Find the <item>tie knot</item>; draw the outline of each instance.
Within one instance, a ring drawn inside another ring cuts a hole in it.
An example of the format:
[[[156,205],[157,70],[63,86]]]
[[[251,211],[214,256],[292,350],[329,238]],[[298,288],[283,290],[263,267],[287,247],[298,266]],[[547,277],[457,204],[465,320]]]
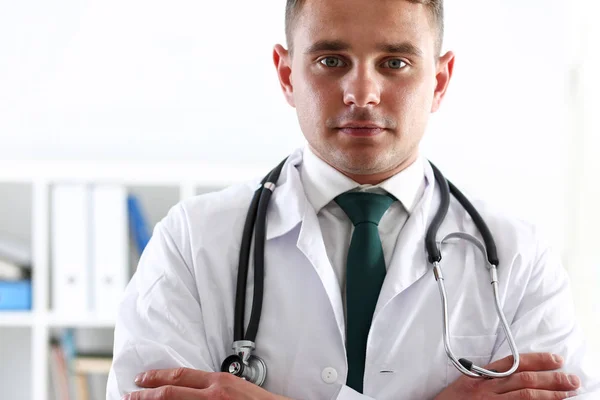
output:
[[[361,223],[368,222],[378,225],[382,217],[390,206],[394,201],[393,196],[364,192],[348,192],[340,195],[335,198],[336,203],[340,206],[355,226]]]

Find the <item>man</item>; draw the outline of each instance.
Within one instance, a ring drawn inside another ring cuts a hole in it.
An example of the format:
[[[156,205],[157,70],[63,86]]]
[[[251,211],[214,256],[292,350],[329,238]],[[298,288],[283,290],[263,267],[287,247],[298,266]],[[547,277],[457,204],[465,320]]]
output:
[[[116,327],[114,362],[108,385],[108,398],[151,399],[441,399],[560,399],[599,389],[586,370],[581,337],[575,324],[566,274],[550,251],[540,244],[531,228],[477,202],[477,207],[496,239],[500,261],[500,298],[522,357],[518,372],[505,379],[476,379],[461,376],[447,359],[442,342],[441,306],[424,247],[425,231],[439,205],[439,190],[429,165],[419,155],[418,148],[430,114],[438,109],[452,77],[454,54],[440,55],[443,33],[442,0],[288,0],[287,7],[288,49],[276,45],[273,57],[285,98],[297,111],[299,122],[309,146],[288,157],[268,210],[265,255],[264,298],[255,354],[265,360],[268,370],[264,388],[219,371],[222,361],[232,352],[235,287],[242,228],[256,183],[236,186],[219,193],[200,196],[180,204],[158,225],[124,297]],[[468,243],[445,247],[444,262],[449,301],[451,345],[456,353],[490,369],[505,372],[512,366],[508,344],[495,311],[483,258]],[[478,235],[475,225],[454,199],[439,234],[458,230]],[[252,299],[253,277],[249,275],[247,299]],[[252,303],[246,300],[246,328]]]

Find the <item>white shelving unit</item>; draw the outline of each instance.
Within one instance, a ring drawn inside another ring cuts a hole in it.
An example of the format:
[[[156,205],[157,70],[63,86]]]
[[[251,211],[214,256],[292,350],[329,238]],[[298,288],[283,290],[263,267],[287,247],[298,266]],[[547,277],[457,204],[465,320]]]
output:
[[[36,400],[48,400],[49,370],[48,366],[49,346],[51,331],[56,328],[113,328],[115,323],[114,319],[100,318],[92,314],[81,316],[73,316],[53,313],[50,307],[50,284],[51,270],[49,248],[50,250],[50,192],[53,185],[59,183],[105,183],[120,184],[127,187],[150,186],[178,188],[179,200],[191,197],[200,192],[218,189],[240,182],[262,177],[270,168],[266,166],[262,167],[208,165],[204,164],[109,163],[79,162],[11,162],[1,161],[0,166],[0,184],[15,183],[31,185],[31,234],[33,257],[33,277],[32,308],[31,312],[0,312],[0,330],[7,328],[22,328],[31,329],[31,399]],[[0,383],[6,385],[12,383],[3,381],[0,376]]]
[[[0,315],[0,327],[31,327],[33,324],[33,319],[34,317],[32,312],[2,312]]]

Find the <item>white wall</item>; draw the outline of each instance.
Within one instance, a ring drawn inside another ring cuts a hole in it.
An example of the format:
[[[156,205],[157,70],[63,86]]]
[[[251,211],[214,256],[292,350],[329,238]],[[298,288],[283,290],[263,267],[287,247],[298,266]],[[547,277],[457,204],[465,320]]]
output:
[[[157,0],[55,0],[0,1],[0,62],[0,157],[10,159],[39,159],[163,161],[188,160],[275,163],[303,141],[294,112],[283,100],[271,61],[272,45],[283,40],[283,2]],[[460,187],[537,224],[562,253],[574,284],[579,313],[595,349],[600,349],[598,318],[598,274],[593,227],[600,225],[599,190],[591,183],[600,171],[600,163],[594,158],[600,147],[597,133],[600,123],[593,111],[598,109],[598,54],[599,28],[594,27],[590,0],[510,0],[498,1],[464,0],[447,2],[446,48],[457,52],[455,76],[442,111],[434,115],[422,149]],[[588,16],[587,33],[575,27],[576,23]],[[575,42],[582,37],[594,37],[584,47]],[[19,207],[5,202],[0,196],[0,207]]]
[[[0,35],[14,39],[0,41],[0,53],[6,62],[0,63],[0,133],[5,151],[11,158],[69,159],[208,160],[275,161],[301,142],[293,111],[282,101],[271,60],[272,45],[283,38],[283,2],[237,2],[102,0],[48,2],[27,0],[0,3]],[[259,143],[273,151],[266,154],[258,148]]]
[[[429,134],[424,145],[428,155],[439,164],[449,178],[466,191],[492,202],[538,224],[554,243],[560,246],[563,241],[565,217],[564,211],[567,158],[565,150],[568,146],[568,127],[564,125],[567,111],[565,105],[567,76],[569,71],[568,44],[564,42],[566,2],[561,0],[518,0],[491,2],[472,0],[462,0],[458,2],[447,2],[447,23],[446,47],[456,52],[455,74],[445,103],[439,113],[433,116]]]
[[[575,134],[572,139],[573,145],[572,163],[570,167],[571,180],[567,189],[571,195],[569,200],[567,233],[566,250],[567,265],[571,275],[579,319],[586,330],[594,353],[600,355],[600,304],[599,300],[600,276],[600,259],[597,255],[598,249],[598,235],[597,228],[600,224],[600,189],[598,185],[600,173],[600,159],[598,155],[600,148],[600,77],[598,73],[600,69],[600,26],[597,19],[600,12],[599,4],[590,0],[577,0],[571,17],[580,23],[579,28],[572,33],[577,36],[576,46],[576,60],[578,67],[574,75],[574,84],[571,99],[573,106],[570,117]]]
[[[0,3],[0,34],[14,39],[0,42],[0,53],[7,62],[0,63],[0,141],[4,150],[0,156],[18,159],[199,160],[274,163],[303,141],[294,112],[283,100],[271,61],[272,44],[283,41],[283,2],[254,2],[140,1],[86,1],[62,0],[61,4],[30,0]],[[549,54],[563,54],[564,0],[541,0],[489,2],[467,0],[447,3],[447,48],[457,51],[456,73],[446,104],[434,118],[424,147],[428,155],[468,191],[487,197],[546,226],[557,243],[562,243],[564,216],[551,210],[563,209],[563,199],[553,191],[563,188],[566,159],[560,155],[565,147],[564,113],[566,57],[549,57]],[[538,198],[550,199],[540,208]]]

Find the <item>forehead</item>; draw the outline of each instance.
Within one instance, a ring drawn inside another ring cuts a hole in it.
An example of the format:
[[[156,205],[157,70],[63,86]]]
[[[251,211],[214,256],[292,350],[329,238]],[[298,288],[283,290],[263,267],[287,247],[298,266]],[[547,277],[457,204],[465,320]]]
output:
[[[307,0],[298,17],[293,34],[295,47],[299,48],[311,46],[314,42],[322,40],[337,40],[349,43],[354,48],[364,48],[381,43],[396,43],[408,41],[418,47],[425,53],[433,52],[435,41],[435,31],[429,9],[424,5],[403,0]]]

